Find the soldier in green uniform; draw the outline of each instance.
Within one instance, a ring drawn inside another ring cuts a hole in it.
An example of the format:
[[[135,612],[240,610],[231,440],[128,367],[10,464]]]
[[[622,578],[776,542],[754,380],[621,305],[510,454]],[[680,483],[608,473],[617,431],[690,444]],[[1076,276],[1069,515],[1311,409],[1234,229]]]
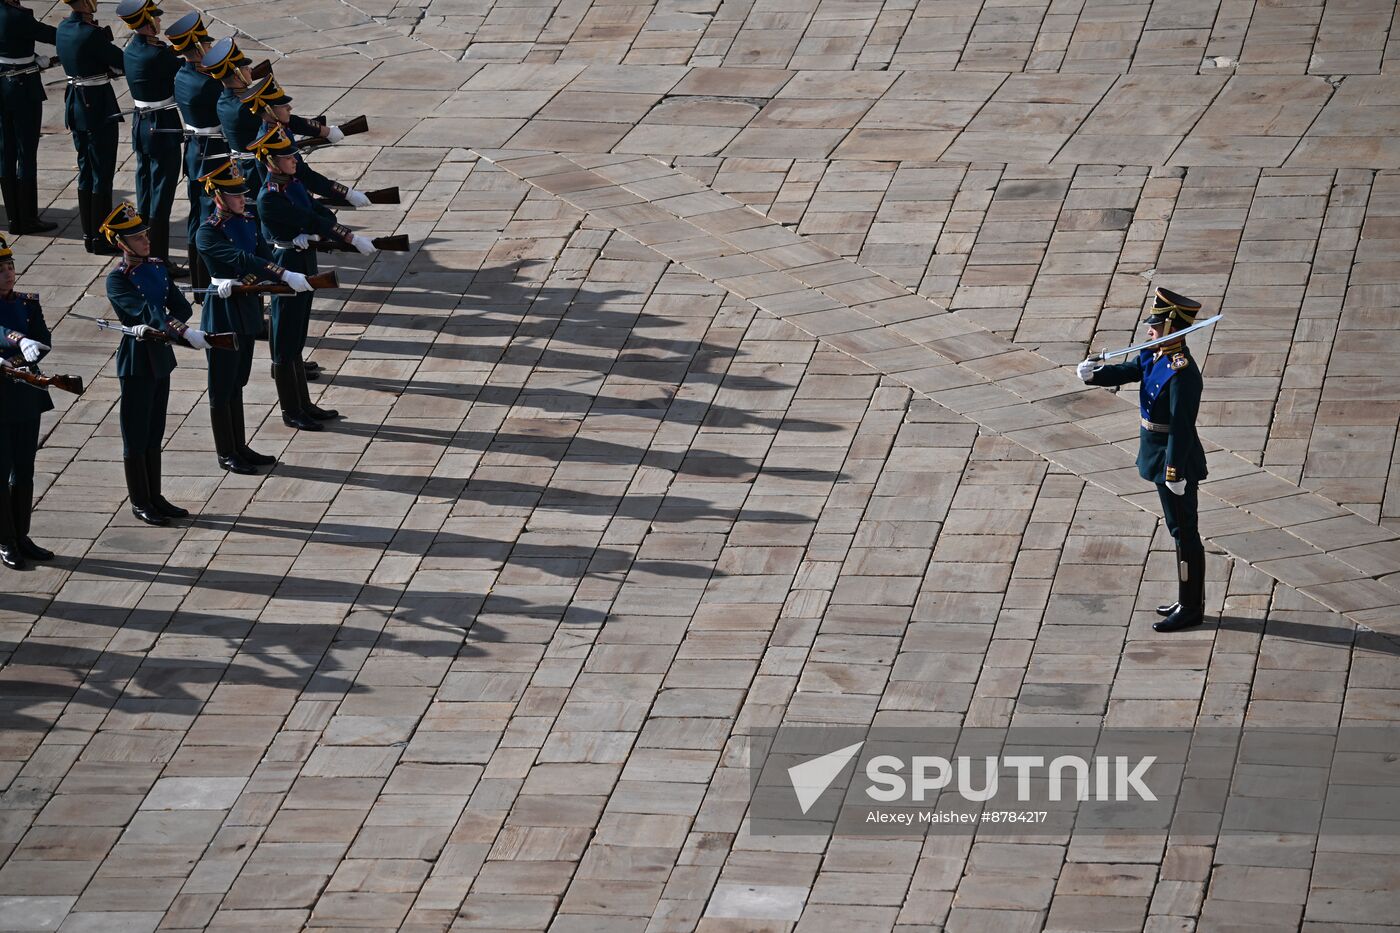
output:
[[[0,563],[13,569],[25,569],[28,560],[46,561],[55,557],[52,552],[35,544],[29,537],[34,484],[35,460],[39,446],[41,414],[54,408],[46,390],[13,380],[0,373]],[[51,338],[37,295],[14,291],[16,275],[13,257],[4,238],[0,236],[0,367],[18,367],[38,362],[50,349]]]
[[[1183,338],[1141,350],[1137,359],[1114,365],[1103,365],[1089,358],[1077,366],[1078,376],[1091,385],[1112,386],[1140,382],[1140,441],[1137,465],[1141,476],[1156,485],[1163,509],[1166,526],[1176,545],[1179,586],[1177,603],[1157,607],[1158,614],[1165,617],[1152,626],[1159,632],[1172,632],[1198,625],[1204,620],[1205,553],[1198,529],[1198,483],[1207,477],[1207,461],[1195,425],[1203,388],[1202,375]],[[1149,340],[1165,336],[1193,324],[1202,304],[1161,287],[1157,289],[1152,313],[1145,319]]]
[[[235,294],[232,289],[245,282],[283,282],[299,293],[312,290],[305,276],[274,263],[267,244],[260,239],[254,220],[245,213],[247,189],[242,175],[230,160],[202,178],[214,200],[216,210],[195,234],[199,255],[210,276],[210,289],[204,293],[202,328],[205,332],[236,332],[239,336],[238,352],[210,352],[208,376],[210,415],[219,465],[232,473],[256,473],[255,466],[273,464],[275,458],[259,454],[247,447],[242,395],[251,373],[255,336],[262,323],[261,297]]]
[[[209,37],[198,11],[192,11],[170,24],[165,33],[173,50],[183,56],[184,61],[174,80],[174,95],[184,126],[185,139],[183,160],[187,195],[190,207],[186,230],[188,260],[192,285],[198,288],[206,286],[209,280],[198,259],[195,241],[198,228],[213,211],[213,203],[199,179],[216,164],[216,156],[228,153],[217,111],[217,103],[223,87],[198,68],[209,45]]]
[[[131,141],[137,164],[135,181],[137,210],[148,224],[151,254],[164,260],[167,274],[175,278],[185,277],[186,270],[169,259],[170,218],[180,177],[183,136],[183,128],[174,94],[175,78],[181,67],[181,59],[159,38],[161,10],[153,0],[120,0],[116,13],[135,33],[124,49],[124,70],[134,109]]]
[[[37,188],[37,152],[42,120],[42,105],[46,97],[40,75],[41,66],[35,55],[35,42],[53,45],[56,40],[55,28],[37,19],[31,11],[15,0],[0,0],[0,185],[11,234],[29,234],[51,232],[57,225],[39,219]]]
[[[180,336],[196,349],[210,349],[202,331],[186,326],[193,310],[166,270],[166,262],[153,255],[148,226],[133,206],[124,202],[103,222],[102,233],[123,252],[123,260],[107,275],[106,294],[121,323],[136,330],[136,336],[124,335],[115,358],[121,387],[120,416],[126,481],[133,515],[147,524],[165,526],[171,518],[187,518],[190,512],[169,502],[162,494],[161,459],[170,387],[170,374],[177,366],[170,340],[158,340],[158,335]]]
[[[56,48],[68,81],[65,93],[65,124],[72,134],[78,161],[78,189],[79,217],[88,253],[112,255],[117,252],[96,231],[110,213],[118,137],[118,124],[122,118],[111,82],[113,77],[122,74],[124,63],[123,53],[113,44],[110,28],[97,26],[94,18],[95,0],[66,0],[72,12],[56,29]]]
[[[313,239],[340,240],[364,254],[375,252],[371,241],[339,224],[332,210],[315,202],[297,174],[299,162],[295,144],[280,126],[274,124],[268,132],[253,143],[251,149],[264,171],[266,180],[258,197],[258,216],[265,240],[273,246],[275,262],[309,276],[317,272],[316,252],[311,244]],[[302,356],[308,331],[312,300],[312,293],[272,297],[270,340],[273,364],[272,368],[284,424],[303,430],[322,430],[321,421],[338,417],[337,411],[320,408],[311,402]]]

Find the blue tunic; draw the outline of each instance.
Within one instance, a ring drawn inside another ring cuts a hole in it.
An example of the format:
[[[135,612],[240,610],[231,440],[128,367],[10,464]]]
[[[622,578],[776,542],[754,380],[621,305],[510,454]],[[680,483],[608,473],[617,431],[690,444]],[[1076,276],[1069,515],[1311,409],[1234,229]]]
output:
[[[52,339],[43,317],[38,295],[30,293],[13,292],[0,300],[0,352],[7,360],[23,362],[19,347],[22,338],[28,337],[49,346]],[[36,419],[44,412],[54,408],[46,390],[0,376],[0,423],[12,423]]]
[[[109,273],[106,285],[107,296],[122,324],[129,326],[146,325],[168,333],[174,333],[168,322],[172,317],[183,323],[190,318],[192,310],[183,293],[169,277],[167,267],[158,259],[152,258],[133,264],[125,259]],[[124,336],[117,350],[117,374],[122,377],[142,377],[154,379],[169,375],[177,365],[173,349],[169,343],[139,340]]]

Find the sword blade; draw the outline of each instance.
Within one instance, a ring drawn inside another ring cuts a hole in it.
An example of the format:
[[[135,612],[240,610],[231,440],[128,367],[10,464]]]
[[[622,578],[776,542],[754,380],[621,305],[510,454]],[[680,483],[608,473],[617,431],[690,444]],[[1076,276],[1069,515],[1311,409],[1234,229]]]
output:
[[[1222,315],[1218,314],[1183,329],[1174,331],[1160,337],[1124,348],[1110,351],[1104,351],[1093,358],[1101,361],[1128,355],[1166,343],[1172,342],[1188,334],[1211,326],[1221,319]]]

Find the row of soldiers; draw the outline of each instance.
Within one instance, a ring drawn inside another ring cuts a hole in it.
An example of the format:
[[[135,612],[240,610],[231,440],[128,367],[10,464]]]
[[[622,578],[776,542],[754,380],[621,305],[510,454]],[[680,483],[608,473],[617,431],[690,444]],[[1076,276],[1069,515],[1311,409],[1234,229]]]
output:
[[[77,156],[78,215],[87,251],[98,254],[116,254],[97,229],[111,212],[121,111],[112,79],[125,75],[133,106],[131,142],[136,158],[136,206],[150,224],[153,254],[167,261],[171,274],[183,278],[186,269],[169,261],[170,219],[183,168],[190,204],[188,227],[189,261],[197,284],[202,284],[193,243],[196,228],[213,208],[198,181],[221,155],[231,153],[240,158],[268,122],[277,122],[292,133],[335,143],[346,136],[340,127],[291,113],[291,98],[279,87],[269,68],[256,78],[232,37],[213,43],[197,10],[182,16],[161,34],[161,11],[154,0],[121,0],[116,13],[134,34],[123,50],[116,47],[111,30],[96,23],[95,0],[66,0],[71,13],[56,28],[39,20],[16,0],[0,0],[0,180],[11,234],[47,233],[57,226],[39,217],[37,194],[37,152],[45,93],[41,75],[46,65],[35,52],[36,43],[53,44],[67,79],[63,111]],[[367,194],[310,172],[302,178],[313,192],[343,206],[368,206]],[[258,167],[245,161],[244,172],[260,182]]]
[[[272,293],[269,336],[274,379],[284,424],[303,430],[319,430],[339,412],[318,407],[310,399],[307,362],[303,358],[314,288],[334,276],[318,276],[317,247],[373,253],[377,244],[340,224],[328,204],[364,206],[370,196],[331,181],[307,166],[294,134],[338,142],[340,129],[291,114],[290,99],[268,72],[255,81],[232,38],[212,43],[197,12],[186,15],[165,32],[172,46],[157,45],[160,11],[151,0],[124,0],[117,12],[136,33],[122,61],[135,100],[138,203],[110,207],[116,129],[77,129],[71,112],[93,103],[89,88],[111,89],[108,83],[69,82],[69,123],[79,155],[82,222],[90,251],[122,255],[106,280],[106,292],[123,334],[117,354],[124,469],[133,514],[143,522],[162,526],[189,513],[163,497],[161,459],[175,345],[207,353],[209,415],[219,467],[246,475],[276,460],[249,447],[242,394],[251,376],[256,337],[264,330],[262,295]],[[37,368],[53,344],[37,295],[17,292],[13,255],[0,236],[0,480],[0,562],[14,569],[54,556],[29,537],[40,416],[53,407],[46,387],[65,377],[44,377]],[[186,272],[168,259],[169,208],[182,161],[190,188],[189,261],[203,299],[199,327],[191,327],[192,307],[175,280]],[[111,37],[86,45],[70,69],[61,25],[58,46],[70,76],[91,66],[87,55],[106,56]],[[44,223],[24,206],[12,217],[12,232],[33,232]],[[72,0],[74,15],[64,22],[91,26],[90,0]],[[159,71],[173,81],[174,94],[159,98],[166,85],[142,84]],[[177,51],[185,60],[175,69],[150,65]],[[15,115],[6,109],[4,127],[7,159]],[[105,189],[83,186],[82,178],[105,179]],[[172,99],[182,125],[169,129]]]

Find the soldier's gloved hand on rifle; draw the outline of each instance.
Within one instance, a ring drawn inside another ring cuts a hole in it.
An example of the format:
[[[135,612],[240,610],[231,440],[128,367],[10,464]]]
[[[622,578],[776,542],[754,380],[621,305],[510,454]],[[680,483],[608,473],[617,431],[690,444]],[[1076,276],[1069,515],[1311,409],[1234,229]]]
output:
[[[352,236],[351,244],[358,252],[364,255],[368,255],[375,252],[375,247],[370,239],[361,235],[356,234]]]
[[[134,331],[137,340],[147,340],[156,339],[162,332],[157,329],[145,324],[135,325]]]
[[[51,347],[31,338],[25,337],[19,341],[19,347],[26,362],[31,363],[37,362]]]
[[[331,125],[328,129],[326,137],[330,143],[334,144],[343,140],[346,136],[338,126]]]
[[[293,245],[299,250],[305,250],[310,248],[311,236],[305,233],[302,233],[295,236],[292,240]]]
[[[1081,380],[1087,383],[1090,379],[1095,371],[1099,368],[1099,364],[1093,359],[1086,359],[1079,363],[1076,370],[1077,374]]]
[[[314,290],[304,274],[299,273],[288,270],[284,270],[282,274],[282,281],[296,292],[300,293],[306,292]]]
[[[1175,495],[1179,496],[1184,495],[1186,487],[1187,481],[1183,479],[1184,480],[1169,481],[1165,483],[1169,490]]]
[[[353,188],[347,190],[346,199],[350,205],[357,208],[370,206],[372,202],[365,193]]]
[[[199,350],[210,350],[210,345],[206,339],[205,332],[194,328],[187,328],[184,332],[184,336],[191,346]]]
[[[234,279],[229,279],[211,278],[210,285],[215,293],[220,298],[227,299],[232,295],[233,289],[239,282]]]

